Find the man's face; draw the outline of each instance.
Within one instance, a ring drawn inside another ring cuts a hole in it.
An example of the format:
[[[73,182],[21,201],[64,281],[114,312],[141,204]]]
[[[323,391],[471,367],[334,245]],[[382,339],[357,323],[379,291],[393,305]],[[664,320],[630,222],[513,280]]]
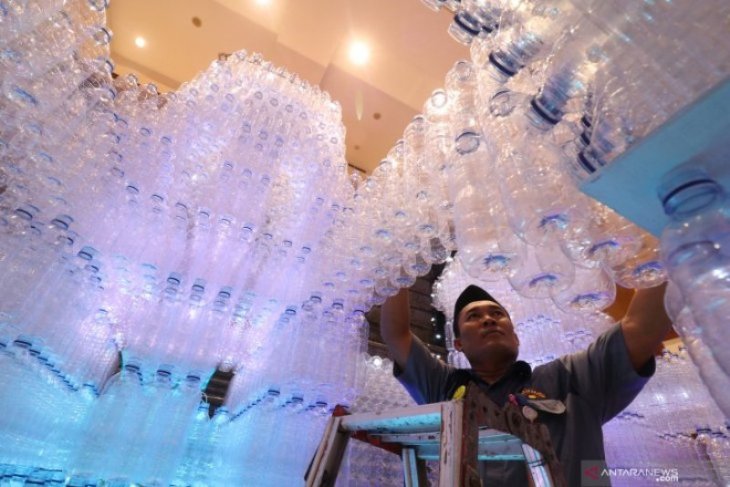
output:
[[[506,311],[499,305],[491,301],[476,301],[469,304],[463,308],[459,314],[458,320],[460,335],[454,342],[455,347],[463,352],[472,364],[485,361],[497,363],[504,361],[513,361],[518,357],[519,341],[510,318]]]

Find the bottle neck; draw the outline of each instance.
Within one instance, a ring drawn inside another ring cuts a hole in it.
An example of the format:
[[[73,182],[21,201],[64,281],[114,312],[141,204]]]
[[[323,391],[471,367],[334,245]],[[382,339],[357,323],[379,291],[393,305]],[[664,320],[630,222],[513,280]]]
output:
[[[709,179],[696,179],[682,184],[671,191],[663,198],[662,203],[666,215],[673,219],[683,219],[705,211],[719,203],[725,199],[725,193],[722,187],[718,183],[713,180]]]

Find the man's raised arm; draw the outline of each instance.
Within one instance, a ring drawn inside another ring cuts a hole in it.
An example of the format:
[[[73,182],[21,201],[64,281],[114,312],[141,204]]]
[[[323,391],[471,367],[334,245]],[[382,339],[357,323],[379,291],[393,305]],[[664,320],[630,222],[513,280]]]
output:
[[[666,283],[656,287],[637,290],[621,323],[622,330],[631,362],[635,370],[639,371],[656,352],[661,343],[666,337],[671,327],[671,321],[665,311],[664,304]]]
[[[388,299],[381,307],[380,324],[381,335],[388,348],[391,357],[401,368],[405,368],[410,350],[412,341],[412,335],[410,329],[410,315],[409,290],[406,288],[400,290],[398,294]]]

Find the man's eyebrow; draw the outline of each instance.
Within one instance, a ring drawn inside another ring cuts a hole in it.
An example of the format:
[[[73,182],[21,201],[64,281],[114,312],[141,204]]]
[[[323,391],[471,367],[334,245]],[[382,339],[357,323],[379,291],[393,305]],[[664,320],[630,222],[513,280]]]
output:
[[[495,303],[488,303],[490,304],[485,304],[474,306],[466,310],[466,313],[468,313],[475,310],[484,309],[490,309],[488,310],[496,309],[502,311],[504,311],[503,307]]]

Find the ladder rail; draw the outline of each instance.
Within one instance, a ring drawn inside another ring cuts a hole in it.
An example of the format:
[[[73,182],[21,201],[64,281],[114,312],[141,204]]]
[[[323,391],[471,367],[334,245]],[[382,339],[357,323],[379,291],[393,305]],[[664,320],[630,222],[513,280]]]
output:
[[[306,487],[330,487],[334,486],[349,438],[350,434],[341,428],[342,416],[332,416],[328,422],[322,439],[316,451],[310,467],[305,476],[305,483]]]
[[[418,487],[422,485],[427,485],[426,467],[424,460],[419,458],[415,448],[407,447],[402,450],[401,456],[404,469],[405,487]]]

